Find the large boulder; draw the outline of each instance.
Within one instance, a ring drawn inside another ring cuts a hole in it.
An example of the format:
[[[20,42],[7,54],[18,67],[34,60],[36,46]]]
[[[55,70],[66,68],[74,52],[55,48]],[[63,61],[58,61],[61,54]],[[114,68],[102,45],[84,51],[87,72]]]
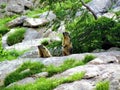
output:
[[[97,15],[98,14],[102,14],[107,12],[115,1],[113,0],[93,0],[87,4],[95,13]]]
[[[35,27],[42,26],[50,22],[49,21],[49,20],[42,18],[26,18],[24,23],[23,26],[31,27]]]
[[[55,89],[53,90],[94,90],[95,88],[95,86],[97,83],[98,82],[106,80],[110,81],[110,90],[120,90],[120,80],[119,82],[120,76],[119,78],[120,72],[120,67],[119,69],[120,65],[118,64],[110,64],[106,65],[91,65],[79,66],[68,70],[58,75],[57,75],[53,77],[58,78],[67,77],[75,73],[84,71],[85,72],[86,72],[84,79],[80,80],[82,81],[78,81],[71,83],[63,84],[59,86]]]
[[[23,42],[28,40],[32,40],[41,38],[42,35],[36,30],[33,28],[27,28],[26,32],[24,36]]]
[[[16,13],[20,14],[25,13],[23,12],[27,9],[32,9],[33,7],[33,2],[30,0],[9,0],[7,1],[6,14],[9,15],[16,14]]]
[[[116,61],[120,61],[119,55],[120,57],[120,51],[112,51],[110,52],[93,53],[74,54],[68,56],[60,57],[41,58],[20,58],[16,60],[10,61],[4,61],[0,63],[0,86],[3,85],[4,78],[11,72],[12,72],[17,68],[23,63],[27,61],[36,62],[41,62],[46,65],[48,65],[52,64],[56,66],[58,66],[62,64],[63,62],[64,61],[69,58],[75,58],[81,60],[86,56],[86,55],[91,54],[95,55],[96,57],[101,59],[102,63],[98,65],[95,63],[89,63],[88,65],[76,67],[72,69],[66,71],[62,73],[55,76],[53,77],[56,78],[60,78],[60,77],[72,75],[74,73],[78,72],[85,71],[87,72],[85,76],[85,79],[87,79],[91,81],[95,84],[95,82],[99,80],[103,80],[104,78],[108,78],[111,82],[112,83],[116,83],[113,81],[119,80],[120,68],[119,69],[120,65],[119,64],[120,62],[116,62]],[[114,63],[109,63],[109,62],[112,58],[113,60],[111,61]],[[116,87],[120,87],[119,85],[116,85]],[[62,89],[57,89],[56,87],[56,90],[60,90]],[[120,90],[118,89],[112,89],[115,90]],[[107,58],[107,57],[111,57],[111,58]],[[62,85],[62,87],[64,86],[66,85]],[[66,90],[65,88],[62,90]],[[111,80],[111,79],[112,79],[113,76],[113,80]],[[93,62],[95,60],[94,58]],[[110,76],[112,78],[110,79]],[[95,80],[95,81],[92,80],[96,79]],[[108,62],[105,61],[107,60]],[[85,89],[88,90],[90,89]],[[92,79],[93,78],[95,79]],[[91,84],[90,85],[91,87]]]
[[[20,14],[23,13],[24,9],[24,7],[20,5],[16,4],[9,4],[8,6],[7,4],[6,11],[9,12]]]
[[[10,27],[14,27],[19,26],[23,24],[25,19],[28,17],[25,16],[20,16],[22,17],[17,17],[17,18],[7,23],[7,26]]]

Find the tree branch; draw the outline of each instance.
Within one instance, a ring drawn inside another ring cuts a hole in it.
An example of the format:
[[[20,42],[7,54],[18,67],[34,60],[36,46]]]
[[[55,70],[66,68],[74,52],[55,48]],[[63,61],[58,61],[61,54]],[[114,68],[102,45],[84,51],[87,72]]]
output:
[[[98,18],[97,16],[92,9],[83,2],[83,0],[81,0],[79,1],[83,4],[82,5],[86,7],[86,9],[88,9],[93,15],[96,21]]]

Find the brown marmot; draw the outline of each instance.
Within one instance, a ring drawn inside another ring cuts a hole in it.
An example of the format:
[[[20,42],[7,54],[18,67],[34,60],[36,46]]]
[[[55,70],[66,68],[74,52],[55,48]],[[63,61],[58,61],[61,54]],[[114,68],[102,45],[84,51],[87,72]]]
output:
[[[72,44],[69,33],[67,32],[63,32],[63,36],[62,47],[62,54],[63,56],[70,55],[72,52]]]
[[[48,49],[43,45],[39,45],[38,48],[38,52],[39,56],[44,58],[51,57],[52,56]]]

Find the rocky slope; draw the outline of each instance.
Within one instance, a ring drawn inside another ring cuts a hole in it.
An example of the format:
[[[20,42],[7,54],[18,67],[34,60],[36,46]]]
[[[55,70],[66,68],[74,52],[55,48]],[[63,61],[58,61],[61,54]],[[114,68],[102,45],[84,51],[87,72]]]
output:
[[[120,72],[120,51],[107,51],[109,52],[93,53],[75,54],[69,56],[59,57],[54,57],[43,59],[45,58],[20,58],[16,60],[10,61],[5,61],[0,63],[1,68],[0,69],[0,85],[3,85],[4,77],[5,79],[6,75],[15,70],[20,65],[24,62],[28,61],[35,62],[41,62],[45,64],[46,65],[54,64],[54,65],[58,66],[62,64],[64,60],[66,60],[68,58],[75,58],[81,60],[85,57],[85,55],[91,54],[96,56],[98,58],[96,58],[87,64],[87,65],[75,67],[76,68],[69,69],[62,73],[57,75],[55,75],[51,78],[57,78],[66,77],[73,74],[74,73],[78,72],[85,71],[86,73],[83,79],[79,81],[76,81],[72,83],[67,83],[59,86],[55,89],[53,90],[93,90],[95,88],[95,84],[100,81],[107,80],[111,81],[110,82],[110,90],[119,90],[120,88],[120,76],[119,78]],[[16,84],[22,84],[31,83],[35,81],[37,79],[33,77],[28,77],[15,83],[10,85],[10,86]],[[46,76],[47,74],[48,73],[43,73],[42,72],[42,76]],[[41,75],[41,74],[38,75],[40,75],[39,78]]]
[[[9,32],[2,37],[2,42],[4,49],[9,50],[13,49],[18,50],[29,50],[17,59],[16,60],[0,62],[0,86],[4,86],[4,80],[7,75],[15,70],[22,64],[27,61],[36,62],[41,62],[45,65],[49,65],[52,64],[56,66],[58,66],[62,64],[67,58],[73,58],[81,60],[85,57],[85,55],[91,54],[96,56],[96,58],[85,65],[72,68],[65,71],[59,74],[57,74],[51,77],[52,78],[57,78],[66,77],[71,75],[74,73],[84,71],[86,72],[84,78],[81,80],[70,83],[63,84],[55,88],[54,90],[94,90],[95,86],[97,82],[106,80],[110,81],[110,90],[120,90],[120,49],[118,48],[112,48],[106,51],[104,51],[96,53],[84,53],[80,54],[80,53],[76,54],[72,54],[68,56],[53,57],[47,58],[39,58],[38,56],[38,52],[37,47],[41,42],[44,38],[48,38],[51,41],[59,41],[62,39],[59,37],[59,33],[61,33],[65,31],[65,24],[62,20],[60,26],[57,31],[52,31],[52,29],[44,26],[45,25],[52,22],[53,21],[57,19],[57,17],[53,11],[47,11],[43,13],[37,14],[37,18],[31,18],[25,15],[26,12],[34,8],[39,7],[39,0],[0,0],[0,17],[4,17],[4,15],[6,15],[10,16],[16,14],[22,14],[22,16],[18,17],[15,19],[7,23],[7,24],[11,29]],[[98,17],[101,16],[105,16],[110,18],[114,18],[112,17],[115,16],[114,12],[116,12],[120,10],[120,0],[93,0],[87,4],[95,13]],[[17,26],[26,27],[26,31],[23,39],[22,42],[9,46],[7,43],[7,38],[10,34],[11,33],[15,32],[14,26],[15,27]],[[30,77],[25,78],[17,82],[10,84],[10,86],[16,84],[20,85],[21,84],[33,83],[39,77],[43,76],[47,76],[48,72],[45,72],[34,75],[37,76],[33,78],[32,76]],[[76,16],[80,16],[81,10],[80,12],[76,12]],[[108,12],[110,10],[113,12]]]

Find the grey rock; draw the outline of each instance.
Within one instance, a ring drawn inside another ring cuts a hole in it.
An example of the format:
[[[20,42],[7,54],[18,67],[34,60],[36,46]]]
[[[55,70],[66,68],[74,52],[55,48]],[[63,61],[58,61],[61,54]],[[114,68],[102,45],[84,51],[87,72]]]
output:
[[[98,14],[102,14],[108,11],[109,9],[112,5],[112,1],[110,0],[93,0],[87,4],[96,14],[97,15]]]
[[[40,18],[45,18],[49,20],[50,21],[55,20],[56,19],[56,15],[52,12],[54,11],[47,11],[43,13],[40,15]]]
[[[116,47],[113,47],[107,50],[108,51],[120,51],[120,48]]]
[[[48,37],[49,38],[53,41],[61,41],[61,38],[59,37],[57,32],[54,31],[50,33]]]
[[[7,43],[7,39],[10,34],[15,32],[15,29],[11,29],[9,32],[2,37],[2,42],[3,48],[9,47]]]
[[[32,9],[34,7],[32,2],[29,0],[24,0],[23,3],[24,3],[24,7],[30,9]]]
[[[31,77],[26,77],[28,78],[25,78],[21,80],[20,80],[17,82],[15,82],[7,86],[7,88],[8,88],[15,85],[23,85],[31,83],[34,83],[35,81],[35,79]]]
[[[41,37],[40,33],[36,30],[32,28],[27,28],[26,33],[25,33],[23,42],[29,40],[37,39],[41,38]]]
[[[48,72],[43,72],[39,73],[31,76],[37,78],[43,77],[47,77],[48,76]]]
[[[115,13],[109,12],[102,15],[102,16],[112,19],[116,19],[116,17],[117,17]]]
[[[113,82],[114,84],[114,80],[118,80],[119,78],[120,73],[118,72],[120,72],[120,68],[118,67],[120,67],[119,63],[115,62],[117,63],[106,63],[106,60],[109,59],[109,60],[112,59],[116,61],[116,58],[115,57],[119,57],[120,55],[120,51],[112,51],[110,52],[91,53],[75,54],[73,54],[68,56],[58,57],[42,58],[19,58],[16,60],[10,61],[6,61],[0,62],[0,86],[3,85],[4,78],[7,76],[5,75],[7,75],[15,70],[23,63],[27,61],[34,62],[41,62],[45,65],[49,65],[52,64],[56,66],[58,66],[62,64],[66,59],[70,58],[74,58],[81,60],[87,55],[90,54],[97,56],[97,58],[103,59],[105,60],[101,60],[105,62],[105,64],[103,64],[97,65],[93,63],[93,64],[88,63],[87,65],[81,66],[76,67],[68,70],[60,74],[53,76],[53,78],[57,78],[66,77],[73,74],[78,72],[85,71],[86,73],[84,78],[86,81],[86,79],[90,80],[91,83],[92,81],[92,85],[91,85],[90,83],[90,87],[94,87],[93,86],[91,86],[96,84],[97,81],[98,83],[98,81],[107,79],[110,80],[111,83]],[[120,86],[116,85],[115,88]],[[112,84],[111,85],[112,88],[114,85]],[[119,60],[120,62],[120,58],[117,58]],[[64,84],[61,86],[65,86]],[[111,58],[106,58],[109,57]]]
[[[82,81],[76,81],[72,83],[63,84],[54,89],[55,90],[94,90],[94,89],[89,81],[85,80],[80,80]]]
[[[20,17],[19,17],[7,23],[8,28],[9,27],[13,27],[17,26],[22,25],[24,21],[27,17],[26,16],[22,16]]]
[[[102,49],[97,49],[92,51],[94,52],[92,53],[103,52],[106,50]]]
[[[57,31],[59,32],[57,33],[61,33],[65,32],[65,22],[63,21],[61,21],[60,26]]]
[[[18,43],[14,45],[6,47],[3,47],[8,50],[9,50],[13,49],[21,51],[25,50],[30,49],[39,45],[40,45],[40,43],[42,40],[42,38],[38,39],[28,40],[24,42]]]
[[[114,82],[114,78],[115,80],[116,76],[114,76],[114,73],[117,73],[115,74],[119,76],[116,78],[119,78],[120,72],[119,74],[120,68],[119,69],[120,65],[118,64],[109,64],[107,65],[91,65],[79,66],[68,70],[58,75],[53,76],[53,78],[56,78],[67,77],[75,73],[79,72],[84,71],[86,72],[85,76],[85,78],[87,74],[87,77],[90,76],[90,79],[89,77],[86,81],[86,78],[81,80],[81,81],[78,82],[82,82],[74,86],[74,84],[75,82],[68,84],[67,88],[66,85],[67,84],[63,84],[59,86],[55,89],[53,90],[62,90],[60,89],[65,90],[92,90],[94,89],[97,82],[105,80],[109,80],[110,82]],[[109,85],[115,89],[111,89],[113,90],[120,90],[118,89],[120,81],[116,81],[116,85],[114,85],[115,83],[114,84],[112,83]],[[91,78],[91,73],[92,74],[95,73],[93,76],[95,76]],[[70,88],[68,87],[69,85],[70,87]],[[85,84],[84,82],[85,79]]]
[[[111,11],[116,12],[120,11],[120,6],[118,7],[116,7]]]
[[[39,48],[35,47],[30,50],[31,51],[26,52],[21,56],[19,57],[24,58],[38,58],[39,57],[38,53],[38,49]]]
[[[26,73],[30,71],[30,69],[28,69],[21,71],[20,74]]]
[[[8,12],[11,12],[20,14],[23,13],[24,9],[24,7],[20,5],[16,4],[8,4],[6,8],[7,13]]]
[[[46,31],[43,35],[44,39],[45,38],[49,37],[50,33],[52,33],[52,29],[51,28],[47,30]]]
[[[40,18],[42,19],[38,18],[26,18],[24,23],[23,26],[31,27],[35,27],[42,26],[50,22],[46,19]]]

